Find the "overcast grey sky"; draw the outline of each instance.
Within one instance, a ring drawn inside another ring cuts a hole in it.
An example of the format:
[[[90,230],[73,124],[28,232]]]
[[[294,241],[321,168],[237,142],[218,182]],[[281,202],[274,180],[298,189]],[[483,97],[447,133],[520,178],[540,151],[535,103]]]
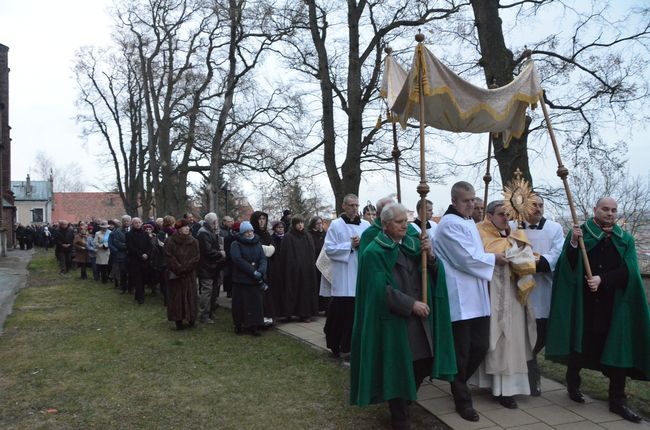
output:
[[[75,121],[75,108],[76,88],[72,71],[75,50],[84,45],[104,45],[110,43],[111,20],[106,9],[112,3],[108,0],[63,0],[56,2],[44,0],[0,0],[0,43],[9,47],[10,83],[10,112],[9,123],[12,128],[12,180],[23,180],[28,172],[35,173],[34,157],[40,149],[52,157],[59,166],[76,160],[82,167],[81,174],[88,185],[93,183],[108,186],[107,173],[99,174],[101,161],[94,155],[104,150],[98,143],[85,143],[80,136],[80,128]],[[637,130],[629,142],[629,168],[632,173],[647,175],[649,171],[650,151],[646,130]],[[361,202],[374,201],[390,192],[394,187],[391,175],[387,175],[388,182],[376,177],[365,177],[360,194]],[[437,209],[448,205],[448,185],[432,185],[431,196]],[[418,197],[415,191],[416,182],[403,182],[404,203],[412,209]],[[549,158],[541,164],[553,177],[556,166],[549,146]],[[478,186],[481,178],[474,173],[474,178],[457,178],[474,180]],[[470,150],[482,153],[486,151],[477,145]],[[323,179],[323,188],[328,188],[327,179]],[[621,133],[612,129],[613,136]],[[482,195],[482,188],[476,193]]]

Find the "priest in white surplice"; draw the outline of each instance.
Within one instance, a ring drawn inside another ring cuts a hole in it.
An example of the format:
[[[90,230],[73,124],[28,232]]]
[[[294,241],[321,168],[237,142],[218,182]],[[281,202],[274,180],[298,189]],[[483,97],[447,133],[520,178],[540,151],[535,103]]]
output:
[[[471,184],[462,181],[453,185],[451,192],[452,203],[438,224],[434,241],[434,249],[436,256],[442,260],[445,268],[458,372],[457,376],[451,384],[456,410],[461,417],[469,421],[479,421],[479,415],[474,409],[467,381],[483,360],[488,347],[490,304],[487,283],[492,277],[495,265],[506,265],[507,261],[503,254],[485,253],[475,222],[471,217],[474,209],[475,190]]]
[[[337,358],[342,353],[349,353],[354,316],[356,284],[358,261],[358,249],[361,235],[365,229],[371,226],[368,222],[360,218],[358,213],[359,209],[358,196],[349,194],[344,197],[342,205],[344,212],[340,217],[332,221],[325,237],[323,249],[330,261],[331,275],[331,286],[323,276],[321,283],[321,295],[326,296],[330,295],[332,299],[329,306],[325,328],[327,346]]]
[[[532,201],[532,210],[524,224],[526,235],[531,243],[534,252],[537,258],[536,263],[536,273],[534,277],[536,286],[529,298],[529,304],[532,308],[536,319],[537,339],[532,352],[533,358],[528,363],[528,372],[531,395],[536,396],[541,395],[540,375],[537,363],[536,356],[544,347],[546,343],[546,326],[550,309],[553,278],[553,272],[563,248],[565,235],[560,224],[551,220],[544,218],[544,200],[536,194]]]

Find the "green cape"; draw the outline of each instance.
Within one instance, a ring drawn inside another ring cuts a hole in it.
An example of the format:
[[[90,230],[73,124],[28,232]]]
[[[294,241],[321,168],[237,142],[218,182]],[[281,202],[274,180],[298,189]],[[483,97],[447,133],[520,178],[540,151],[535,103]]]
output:
[[[615,225],[610,238],[628,269],[628,282],[625,289],[616,289],[612,320],[601,361],[603,365],[629,369],[628,375],[636,379],[648,380],[650,376],[650,314],[647,299],[640,274],[634,240],[631,235]],[[574,271],[569,263],[566,253],[571,235],[570,232],[565,241],[564,248],[555,270],[551,307],[548,323],[548,331],[545,357],[553,361],[566,363],[571,351],[582,352],[583,330],[583,288],[584,276],[583,261],[580,255]],[[581,226],[584,235],[585,246],[588,252],[605,237],[605,232],[591,219]]]
[[[392,269],[398,258],[398,246],[410,257],[417,258],[420,254],[420,241],[407,235],[399,246],[381,231],[361,256],[358,272],[355,311],[355,319],[352,337],[351,360],[351,404],[362,406],[385,401],[394,398],[416,400],[417,396],[413,372],[412,357],[409,344],[406,318],[391,313],[388,307],[385,288],[389,285],[397,287],[392,276]],[[432,328],[434,359],[431,377],[452,381],[457,371],[456,362],[444,270],[439,261],[437,273],[436,286],[432,295],[431,278],[428,283],[428,304],[432,311],[428,318]]]
[[[360,256],[370,243],[374,240],[377,235],[383,231],[381,223],[380,217],[376,217],[371,226],[366,229],[362,234],[360,240],[360,244],[358,248],[358,255]],[[406,235],[409,236],[419,237],[420,234],[409,222]]]

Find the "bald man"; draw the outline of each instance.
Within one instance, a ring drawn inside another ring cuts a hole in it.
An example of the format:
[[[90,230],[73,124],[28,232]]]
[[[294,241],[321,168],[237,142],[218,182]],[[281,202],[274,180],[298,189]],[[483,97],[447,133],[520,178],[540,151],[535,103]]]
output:
[[[647,381],[650,377],[650,314],[648,302],[640,275],[634,241],[631,235],[616,224],[617,214],[617,203],[612,197],[602,197],[596,204],[593,217],[580,226],[575,225],[565,241],[564,248],[557,265],[552,290],[551,310],[549,315],[546,357],[568,365],[566,374],[568,395],[573,401],[584,404],[585,400],[580,390],[580,369],[586,368],[600,371],[609,378],[609,410],[629,421],[638,423],[643,419],[626,405],[625,384],[626,376]],[[584,241],[592,274],[591,279],[586,278],[578,244],[581,237]]]

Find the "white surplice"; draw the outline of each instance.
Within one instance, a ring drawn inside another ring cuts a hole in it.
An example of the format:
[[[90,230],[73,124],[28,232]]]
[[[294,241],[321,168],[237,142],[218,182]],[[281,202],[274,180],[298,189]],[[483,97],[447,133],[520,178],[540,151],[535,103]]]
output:
[[[429,228],[427,228],[427,234],[430,239],[432,241],[432,245],[434,242],[435,232],[438,226],[436,222],[432,220],[429,220]],[[418,233],[422,233],[419,225],[419,221],[415,221],[411,223],[411,224]]]
[[[335,297],[355,297],[358,262],[358,256],[357,249],[352,248],[352,237],[361,235],[370,225],[367,221],[361,220],[360,225],[350,224],[346,224],[342,218],[336,218],[330,225],[325,238],[323,248],[327,256],[330,260],[331,274],[331,284],[321,277],[320,295],[326,297],[330,296]]]
[[[544,257],[549,264],[551,272],[544,272],[534,274],[536,286],[528,298],[528,303],[532,308],[536,318],[548,318],[550,310],[553,278],[553,271],[562,251],[565,237],[562,227],[559,223],[546,219],[542,226],[542,229],[529,229],[529,223],[524,224],[526,235],[531,242],[533,251]]]
[[[490,316],[490,305],[487,282],[492,278],[495,262],[495,255],[491,253],[485,253],[477,227],[472,219],[466,219],[454,214],[445,214],[437,227],[434,240],[434,253],[444,263],[449,300],[449,304],[452,322],[486,316]]]

